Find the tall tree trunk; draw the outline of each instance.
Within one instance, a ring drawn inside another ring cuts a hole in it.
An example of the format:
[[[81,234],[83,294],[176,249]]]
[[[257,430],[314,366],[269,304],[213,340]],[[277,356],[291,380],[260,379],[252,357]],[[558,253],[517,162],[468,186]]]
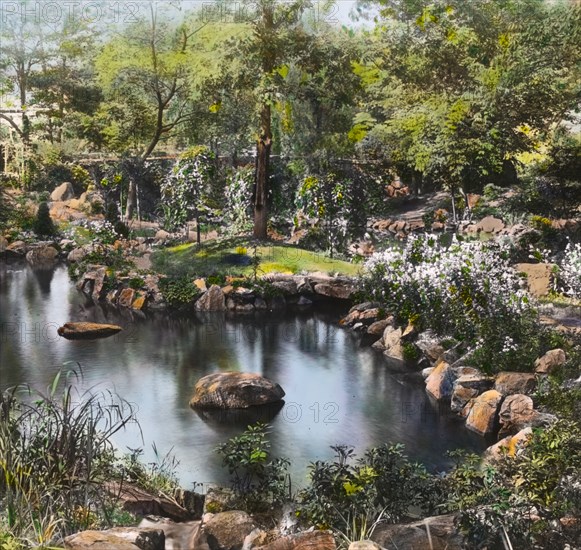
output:
[[[21,132],[23,147],[22,169],[23,171],[22,176],[24,176],[28,173],[30,165],[31,139],[31,125],[30,120],[26,111],[28,107],[26,93],[27,80],[25,76],[21,80],[20,94],[22,113],[22,134]],[[24,177],[23,181],[29,181],[29,177]],[[25,187],[29,184],[24,183]]]
[[[127,222],[131,220],[135,211],[137,203],[137,185],[134,176],[129,176],[129,182],[126,207],[125,218]]]
[[[253,233],[255,238],[263,240],[267,238],[268,205],[269,169],[270,154],[272,145],[271,116],[271,106],[263,100],[260,113],[260,129],[257,144],[256,177],[254,208],[254,229]],[[271,75],[276,65],[276,55],[272,47],[270,36],[275,31],[274,14],[274,2],[270,0],[265,0],[257,3],[262,9],[261,20],[256,31],[262,47],[269,46],[263,49],[261,64],[262,75]]]
[[[19,66],[17,70],[18,85],[20,92],[20,99],[21,109],[23,109],[22,116],[22,138],[25,150],[26,152],[30,146],[30,142],[31,126],[29,118],[25,110],[28,108],[27,101],[28,78],[25,70],[23,66]]]
[[[254,208],[254,237],[263,240],[267,238],[267,230],[268,210],[267,206],[268,190],[269,164],[272,143],[271,122],[271,109],[269,104],[263,103],[261,111],[261,129],[257,144],[257,158],[255,199]]]
[[[125,218],[126,222],[131,220],[137,207],[137,184],[135,176],[130,176],[129,183],[126,208]],[[140,158],[143,163],[151,154],[160,140],[162,135],[162,123],[158,121],[156,131],[147,148]]]
[[[410,183],[411,189],[411,193],[415,196],[419,196],[422,192],[423,177],[422,173],[416,170],[412,170],[411,175]]]
[[[143,155],[138,157],[132,157],[127,160],[123,171],[127,176],[129,180],[125,218],[126,223],[131,220],[136,210],[138,210],[138,181],[143,178],[145,171],[145,165],[146,157]]]

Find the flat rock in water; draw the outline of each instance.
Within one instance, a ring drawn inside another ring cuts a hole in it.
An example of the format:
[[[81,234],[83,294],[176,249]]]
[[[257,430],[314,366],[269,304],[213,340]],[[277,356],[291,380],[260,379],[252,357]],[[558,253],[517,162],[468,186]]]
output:
[[[165,546],[165,536],[163,530],[159,529],[126,527],[120,527],[103,531],[89,530],[80,532],[65,538],[64,543],[65,550],[164,550]]]
[[[330,531],[306,531],[300,533],[284,536],[268,544],[261,546],[255,546],[255,550],[336,550],[336,544],[333,535]]]
[[[105,338],[118,333],[122,330],[122,327],[110,324],[102,324],[86,322],[70,322],[65,324],[57,330],[58,334],[63,337],[70,340],[77,339],[82,339]]]
[[[143,517],[152,515],[170,519],[176,521],[187,521],[193,519],[192,514],[173,499],[167,497],[161,494],[157,495],[139,488],[135,485],[130,483],[119,483],[115,481],[105,482],[104,487],[111,496],[117,500],[117,504],[121,509],[139,517]]]
[[[385,550],[460,550],[466,547],[462,536],[458,531],[455,524],[455,518],[454,514],[430,517],[413,523],[403,524],[379,524],[371,536],[376,543]]]
[[[192,408],[209,409],[241,409],[280,401],[285,395],[284,390],[277,384],[257,374],[247,373],[229,372],[231,373],[218,373],[205,376],[196,383],[193,396],[189,403]]]

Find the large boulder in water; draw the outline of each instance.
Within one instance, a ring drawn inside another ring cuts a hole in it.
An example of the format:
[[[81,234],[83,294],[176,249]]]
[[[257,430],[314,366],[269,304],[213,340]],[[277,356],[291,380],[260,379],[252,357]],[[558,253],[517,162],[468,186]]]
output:
[[[33,268],[48,268],[53,266],[57,260],[58,256],[58,251],[52,246],[48,245],[39,246],[27,252],[26,259]]]
[[[454,372],[450,365],[444,361],[441,361],[435,368],[426,379],[426,391],[433,397],[438,400],[443,400],[450,399],[453,393],[455,377]]]
[[[61,336],[67,339],[85,339],[104,338],[116,334],[122,330],[120,326],[108,324],[102,324],[86,322],[69,322],[58,328],[57,332]]]
[[[244,373],[230,372],[228,373],[218,373],[205,376],[196,383],[193,396],[190,401],[190,406],[194,408],[209,409],[240,409],[277,402],[284,397],[285,393],[279,385],[259,375],[251,373]]]

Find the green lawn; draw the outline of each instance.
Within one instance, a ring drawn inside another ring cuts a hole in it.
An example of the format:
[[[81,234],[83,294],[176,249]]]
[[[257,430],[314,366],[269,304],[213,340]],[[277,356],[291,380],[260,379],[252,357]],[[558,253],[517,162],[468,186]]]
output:
[[[200,249],[194,243],[177,246],[157,251],[152,256],[152,268],[156,271],[171,276],[199,276],[204,277],[212,275],[250,276],[253,272],[252,261],[253,250],[247,239],[238,238],[204,243]],[[260,257],[258,276],[273,272],[288,273],[314,272],[337,273],[354,277],[359,271],[361,266],[340,260],[332,259],[322,253],[313,252],[295,247],[273,243],[272,245],[258,246],[257,253]]]

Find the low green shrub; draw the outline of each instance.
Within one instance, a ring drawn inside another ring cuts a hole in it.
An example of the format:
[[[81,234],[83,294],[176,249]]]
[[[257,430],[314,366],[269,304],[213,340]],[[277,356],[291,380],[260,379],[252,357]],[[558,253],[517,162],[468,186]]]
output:
[[[255,279],[250,288],[258,295],[264,298],[269,299],[284,296],[284,293],[282,289],[277,287],[267,280],[263,279]]]
[[[224,286],[226,283],[226,276],[222,274],[215,274],[208,276],[206,280],[207,286],[209,287],[213,285]]]
[[[567,360],[564,365],[555,370],[539,387],[535,396],[535,403],[541,408],[555,415],[559,418],[574,422],[581,426],[581,385],[576,381],[581,379],[581,344],[566,348]],[[564,346],[551,346],[555,348]]]
[[[121,249],[116,249],[106,246],[102,246],[91,252],[84,257],[82,261],[75,264],[69,264],[68,268],[68,272],[71,279],[76,280],[86,272],[91,265],[98,265],[107,267],[109,272],[108,277],[113,278],[113,273],[120,276],[134,267],[134,263],[126,258]]]
[[[533,175],[525,177],[516,193],[506,199],[505,204],[506,209],[512,212],[520,212],[542,216],[550,216],[556,218],[568,218],[576,215],[577,209],[581,202],[581,181],[574,180],[547,175]]]
[[[7,199],[6,223],[5,222],[10,238],[20,238],[21,232],[34,231],[34,227],[37,219],[37,217],[25,195],[20,195],[10,204]]]
[[[243,434],[232,438],[227,442],[218,446],[216,450],[221,457],[223,465],[227,468],[230,476],[232,488],[240,504],[247,510],[253,512],[264,512],[274,506],[279,505],[289,498],[290,482],[287,472],[289,461],[283,458],[271,458],[270,453],[270,444],[268,440],[268,425],[257,422],[254,426],[249,426]]]
[[[506,455],[494,464],[482,465],[481,459],[474,455],[454,454],[459,460],[457,465],[446,477],[445,481],[449,495],[447,505],[449,509],[460,511],[460,525],[466,534],[471,547],[501,547],[503,538],[508,537],[514,548],[560,548],[567,544],[574,544],[576,536],[554,528],[554,523],[567,514],[578,517],[581,510],[581,431],[578,423],[560,419],[548,428],[535,430],[524,451],[513,456]]]
[[[3,550],[21,550],[23,547],[20,541],[12,535],[9,531],[5,531],[3,526],[0,525],[0,547]]]
[[[402,347],[403,356],[406,361],[414,361],[418,359],[421,355],[419,348],[410,342],[403,342]]]
[[[127,283],[129,287],[135,290],[139,290],[143,288],[144,284],[143,278],[139,277],[131,277]]]
[[[310,465],[310,485],[299,493],[299,515],[307,524],[314,524],[321,528],[330,528],[343,530],[370,520],[370,510],[374,516],[382,515],[385,521],[396,522],[406,516],[412,507],[418,507],[428,512],[433,510],[439,496],[438,478],[430,475],[421,464],[411,463],[403,451],[403,445],[386,445],[368,450],[361,459],[354,461],[353,448],[346,446],[334,446],[335,459],[330,461],[318,461]]]
[[[166,303],[172,307],[180,308],[186,306],[192,305],[201,293],[201,290],[195,285],[190,277],[185,276],[174,278],[161,278],[159,281],[159,288]]]

